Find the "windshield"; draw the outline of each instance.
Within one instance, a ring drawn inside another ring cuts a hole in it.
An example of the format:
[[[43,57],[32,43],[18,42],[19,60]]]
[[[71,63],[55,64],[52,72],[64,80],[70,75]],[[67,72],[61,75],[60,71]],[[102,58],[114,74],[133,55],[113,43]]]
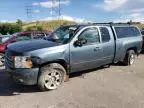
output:
[[[67,43],[74,35],[78,28],[75,26],[62,26],[60,27],[55,30],[54,29],[54,33],[53,31],[48,38],[47,39],[47,40],[52,41],[64,43]]]

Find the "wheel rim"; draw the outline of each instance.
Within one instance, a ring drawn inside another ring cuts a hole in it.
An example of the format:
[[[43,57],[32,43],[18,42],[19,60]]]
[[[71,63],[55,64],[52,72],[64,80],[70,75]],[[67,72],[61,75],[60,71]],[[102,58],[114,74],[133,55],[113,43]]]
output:
[[[135,59],[135,58],[134,54],[131,54],[130,59],[130,65],[132,65],[134,63]]]
[[[44,79],[45,85],[45,87],[48,89],[54,89],[58,88],[58,87],[62,82],[62,77],[61,73],[55,70],[56,71],[50,72],[45,76],[45,81]]]
[[[0,55],[0,66],[3,66],[4,64],[4,55]]]

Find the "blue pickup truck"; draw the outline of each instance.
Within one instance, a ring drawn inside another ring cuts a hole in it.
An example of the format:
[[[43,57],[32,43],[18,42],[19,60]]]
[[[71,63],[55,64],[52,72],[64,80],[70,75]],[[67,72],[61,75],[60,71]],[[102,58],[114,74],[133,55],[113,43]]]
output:
[[[17,81],[23,84],[28,85],[33,85],[37,84],[42,90],[52,90],[57,88],[67,79],[69,74],[73,72],[77,72],[102,66],[111,64],[112,63],[122,62],[126,65],[132,65],[134,62],[136,54],[137,56],[141,52],[142,44],[142,36],[139,29],[136,26],[129,24],[99,23],[101,24],[95,23],[96,24],[78,25],[79,24],[73,25],[65,25],[61,26],[52,32],[48,38],[44,40],[31,40],[23,42],[18,42],[8,45],[5,57],[5,61],[6,71]]]

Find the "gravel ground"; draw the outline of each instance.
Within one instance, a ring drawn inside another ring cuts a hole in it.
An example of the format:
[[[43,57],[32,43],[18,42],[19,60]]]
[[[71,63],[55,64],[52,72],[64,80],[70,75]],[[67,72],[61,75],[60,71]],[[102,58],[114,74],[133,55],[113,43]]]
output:
[[[0,108],[144,108],[144,58],[144,54],[143,54],[139,56],[134,65],[130,66],[114,65],[109,68],[101,68],[89,71],[90,72],[79,73],[71,75],[70,81],[65,83],[58,89],[53,91],[43,92],[39,92],[39,89],[35,86],[24,86],[16,84],[7,77],[4,72],[0,71]]]

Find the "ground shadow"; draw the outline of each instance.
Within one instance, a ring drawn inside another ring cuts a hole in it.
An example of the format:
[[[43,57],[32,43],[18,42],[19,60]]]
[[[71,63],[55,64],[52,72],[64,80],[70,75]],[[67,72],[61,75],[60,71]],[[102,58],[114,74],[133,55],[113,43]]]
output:
[[[117,62],[119,63],[110,64],[113,66],[128,66],[126,65],[122,62]]]
[[[143,51],[142,49],[141,54],[144,54],[144,50]]]
[[[22,93],[33,93],[40,92],[40,90],[36,85],[34,86],[27,86],[19,84],[13,81],[4,71],[2,73],[0,70],[0,96],[11,96],[20,95]],[[99,68],[87,70],[79,72],[77,72],[70,74],[70,78],[79,77],[83,77],[83,74],[84,76],[87,72],[88,73],[101,69],[105,68],[103,67],[99,67]]]
[[[26,86],[18,84],[15,82],[4,73],[6,72],[0,72],[0,96],[9,96],[20,95],[20,93],[26,93],[39,92],[40,91],[38,87],[36,86]]]
[[[40,92],[40,89],[36,86],[25,86],[17,83],[12,80],[5,72],[1,70],[0,73],[0,96],[11,96],[20,95],[22,93],[31,93],[36,92],[34,93],[39,92]],[[96,71],[102,69],[108,68],[107,66],[103,66],[98,68],[86,70],[78,72],[77,72],[70,74],[70,78],[79,77],[84,78],[85,76],[85,74],[90,73],[94,71]],[[118,64],[112,64],[112,66],[125,66],[121,63],[116,63]]]
[[[84,78],[85,74],[90,73],[101,69],[108,68],[103,66],[97,68],[85,70],[77,72],[71,73],[69,77],[72,78],[76,77],[80,77]]]

